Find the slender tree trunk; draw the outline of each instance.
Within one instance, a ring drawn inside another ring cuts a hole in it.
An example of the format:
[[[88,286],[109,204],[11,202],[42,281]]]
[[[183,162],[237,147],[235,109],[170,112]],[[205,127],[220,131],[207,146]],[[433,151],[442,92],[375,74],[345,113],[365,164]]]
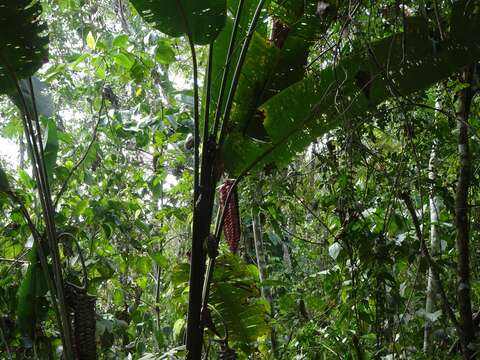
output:
[[[457,235],[456,239],[457,255],[458,253],[457,274],[458,278],[457,299],[459,307],[460,321],[462,332],[460,335],[461,346],[464,359],[471,359],[475,357],[474,353],[469,347],[473,340],[475,335],[472,316],[470,293],[469,241],[469,224],[468,195],[470,183],[471,163],[469,148],[469,128],[468,121],[472,96],[471,87],[467,87],[458,93],[457,125],[458,131],[459,171],[455,201]],[[462,73],[463,81],[471,85],[473,67],[469,67]]]
[[[156,281],[155,288],[155,301],[156,323],[156,332],[157,330],[156,339],[157,349],[160,350],[160,345],[158,341],[158,335],[161,331],[160,307],[159,306],[161,287],[162,287],[161,280],[161,267],[159,263],[156,263],[156,273],[155,277]],[[153,209],[153,214],[157,210],[159,206],[163,212],[164,206],[164,181],[161,181],[160,185],[161,189],[160,199],[155,203]],[[153,157],[153,171],[155,174],[158,173],[158,160],[163,157],[163,146],[160,150],[160,154]],[[159,243],[159,251],[163,254],[165,239],[164,237]],[[163,224],[164,222],[162,217],[159,226],[161,228],[163,228]],[[121,0],[119,0],[119,5],[122,6]],[[152,142],[156,141],[152,138]]]
[[[282,242],[283,257],[285,266],[288,272],[291,273],[293,272],[293,266],[291,250],[292,238],[290,235],[286,235]],[[287,221],[287,225],[289,229],[290,229],[292,234],[296,233],[295,225],[295,221]]]
[[[187,320],[186,344],[187,350],[187,360],[200,360],[202,356],[203,339],[204,325],[201,318],[202,295],[206,266],[206,253],[204,247],[204,242],[210,233],[211,229],[216,180],[214,173],[214,159],[216,153],[209,150],[207,153],[206,164],[200,176],[199,191],[198,196],[194,199],[191,258],[189,288],[189,298]]]
[[[430,253],[432,257],[436,256],[440,251],[440,241],[438,231],[439,212],[438,214],[439,198],[435,195],[435,191],[433,185],[429,197],[430,219]],[[425,311],[428,315],[435,311],[436,287],[433,274],[433,270],[429,267],[427,282],[427,291]],[[430,354],[432,347],[432,341],[431,337],[432,329],[432,322],[427,318],[424,331],[424,340],[423,349],[426,354]],[[437,173],[436,165],[437,159],[436,144],[433,144],[431,151],[429,165],[429,172],[428,176],[432,183],[435,181]]]
[[[21,169],[25,169],[26,168],[25,163],[25,155],[26,149],[24,140],[24,136],[23,133],[20,137],[19,142],[19,148],[20,152],[19,157],[19,165]]]
[[[257,261],[257,265],[259,270],[260,281],[263,282],[267,279],[268,276],[266,268],[266,261],[264,249],[262,231],[260,217],[258,213],[254,214],[252,210],[252,224],[255,248]],[[261,290],[262,296],[270,303],[271,313],[272,318],[273,316],[273,300],[270,288],[262,285]],[[275,355],[277,351],[276,338],[274,329],[272,328],[271,336],[272,352]]]
[[[293,270],[292,262],[291,258],[290,249],[287,240],[283,240],[282,242],[283,258],[286,270],[291,273]]]
[[[202,294],[206,265],[206,254],[204,248],[204,241],[210,233],[212,218],[214,187],[213,179],[209,178],[195,205],[193,221],[192,248],[191,254],[190,277],[189,305],[188,312],[188,323],[186,340],[188,352],[187,360],[197,360],[201,359],[203,332],[203,325],[201,319],[201,312]]]

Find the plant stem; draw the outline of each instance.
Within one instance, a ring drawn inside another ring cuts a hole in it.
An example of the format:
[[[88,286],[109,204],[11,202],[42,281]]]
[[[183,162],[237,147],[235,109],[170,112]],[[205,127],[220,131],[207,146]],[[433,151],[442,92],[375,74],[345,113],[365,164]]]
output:
[[[29,112],[24,96],[16,79],[12,73],[13,78],[24,109],[22,119],[25,133],[31,157],[33,171],[38,187],[38,191],[48,239],[53,265],[53,278],[55,285],[55,293],[51,296],[56,296],[58,301],[59,324],[64,352],[66,360],[73,360],[73,348],[70,324],[66,307],[64,294],[63,279],[61,269],[61,262],[56,237],[53,208],[49,190],[49,184],[44,159],[42,137],[38,116],[33,85],[30,77],[29,82],[30,92],[34,109],[33,114]],[[45,276],[49,276],[48,272]]]
[[[454,326],[458,334],[462,333],[460,325],[454,313],[451,305],[448,299],[445,291],[441,282],[439,274],[436,265],[433,261],[426,246],[422,231],[421,230],[421,226],[412,201],[409,194],[403,193],[401,197],[405,204],[412,218],[412,221],[414,225],[416,235],[420,243],[420,247],[421,253],[428,265],[429,269],[431,269],[433,278],[438,291],[443,303],[444,309],[449,319]]]
[[[213,135],[215,139],[216,139],[222,111],[223,107],[223,100],[225,92],[227,82],[234,49],[241,16],[244,4],[244,0],[240,0],[238,6],[235,18],[226,58],[221,83],[219,94],[216,106],[215,116],[214,120]]]
[[[192,57],[194,88],[194,175],[192,241],[189,286],[189,296],[186,338],[187,360],[200,360],[202,355],[203,337],[203,327],[201,319],[202,290],[205,272],[205,252],[203,246],[204,241],[209,234],[211,222],[211,215],[213,210],[214,188],[215,184],[212,174],[216,152],[210,150],[208,138],[203,138],[202,165],[202,172],[200,176],[200,163],[199,159],[200,139],[199,132],[200,128],[199,109],[198,72],[198,67],[195,47],[189,25],[186,19],[183,8],[179,0],[177,0],[177,5],[184,18]]]
[[[262,232],[260,216],[258,210],[255,214],[252,209],[252,226],[255,249],[256,255],[257,265],[259,272],[260,282],[263,283],[267,278],[267,269],[265,253],[264,249]],[[269,288],[264,285],[261,285],[261,293],[263,297],[269,302],[270,306],[270,314],[272,318],[274,314],[273,299],[272,294]],[[271,339],[272,355],[275,357],[277,350],[276,338],[274,328],[272,327],[271,335]]]
[[[439,200],[435,193],[435,188],[432,186],[429,197],[430,217],[430,245],[431,255],[434,256],[440,252],[440,239],[438,231],[439,211],[438,213]],[[436,293],[435,282],[433,276],[433,270],[429,268],[428,272],[425,311],[427,314],[435,312],[435,301]],[[430,355],[432,348],[432,324],[430,320],[426,318],[424,332],[424,339],[423,350],[425,354]],[[432,183],[436,180],[437,164],[437,155],[436,142],[432,146],[429,164],[429,179]]]
[[[240,77],[241,72],[251,40],[255,31],[262,10],[266,0],[259,0],[258,4],[251,22],[250,23],[247,33],[242,46],[237,64],[234,72],[232,81],[231,85],[226,102],[221,130],[220,133],[219,142],[220,146],[223,142],[227,132],[229,119],[237,87]]]

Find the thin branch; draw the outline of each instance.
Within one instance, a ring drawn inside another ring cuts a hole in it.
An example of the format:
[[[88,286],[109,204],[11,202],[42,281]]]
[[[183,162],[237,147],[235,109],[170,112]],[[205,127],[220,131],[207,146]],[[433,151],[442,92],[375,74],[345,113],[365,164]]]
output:
[[[219,143],[221,146],[226,135],[230,115],[241,72],[246,56],[248,49],[259,19],[262,10],[266,0],[259,0],[258,4],[249,27],[244,41],[241,49],[239,57],[233,76],[230,89],[227,97],[219,139]]]
[[[73,175],[85,160],[94,144],[97,139],[98,129],[101,119],[101,115],[103,111],[105,104],[105,97],[102,95],[101,105],[98,114],[98,118],[96,123],[92,134],[92,138],[87,148],[82,156],[73,167],[66,178],[57,194],[56,195],[53,206],[56,210],[58,204],[61,197],[67,189],[69,181]]]
[[[419,220],[416,213],[413,203],[408,193],[402,193],[400,196],[404,202],[409,212],[412,219],[417,237],[419,241],[422,254],[426,261],[428,266],[431,270],[441,298],[447,315],[459,334],[462,334],[462,330],[458,321],[454,313],[443,286],[435,263],[430,256],[429,251],[425,243]]]
[[[243,7],[244,5],[244,0],[240,0],[238,6],[235,18],[232,32],[225,62],[220,88],[219,94],[216,106],[215,118],[214,119],[213,135],[216,139],[217,134],[223,105],[223,100],[224,96],[230,67],[235,45],[236,38],[238,30]]]

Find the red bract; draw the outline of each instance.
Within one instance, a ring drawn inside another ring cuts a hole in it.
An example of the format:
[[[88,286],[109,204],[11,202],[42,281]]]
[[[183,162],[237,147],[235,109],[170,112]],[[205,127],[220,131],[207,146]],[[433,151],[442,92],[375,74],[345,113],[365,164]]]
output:
[[[220,200],[220,204],[222,211],[226,207],[225,211],[224,226],[223,224],[224,235],[226,240],[229,245],[229,248],[232,253],[237,253],[240,239],[240,224],[238,204],[238,199],[236,189],[233,190],[233,193],[229,200],[227,205],[225,205],[226,199],[227,201],[228,194],[234,183],[234,180],[230,179],[226,179],[224,183],[220,186],[219,190]]]

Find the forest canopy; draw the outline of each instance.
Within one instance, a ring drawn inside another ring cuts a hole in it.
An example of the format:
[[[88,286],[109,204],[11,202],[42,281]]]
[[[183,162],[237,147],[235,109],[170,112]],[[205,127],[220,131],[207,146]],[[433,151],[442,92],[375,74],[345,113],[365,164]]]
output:
[[[0,343],[0,359],[54,359],[77,360],[116,359],[217,359],[224,360],[247,359],[476,359],[480,351],[480,214],[478,210],[480,99],[480,1],[198,0],[0,0]]]

